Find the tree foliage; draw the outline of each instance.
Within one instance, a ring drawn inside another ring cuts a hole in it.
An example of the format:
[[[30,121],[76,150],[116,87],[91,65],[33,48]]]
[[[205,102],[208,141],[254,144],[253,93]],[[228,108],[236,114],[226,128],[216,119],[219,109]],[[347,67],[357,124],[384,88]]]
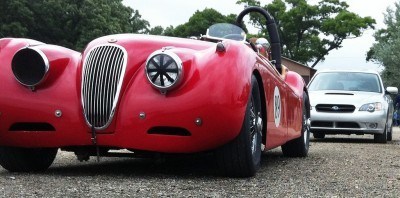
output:
[[[48,43],[60,45],[75,49],[82,49],[87,43],[93,39],[104,35],[117,33],[136,32],[142,33],[148,31],[149,25],[147,21],[142,19],[138,11],[123,5],[121,0],[37,0],[33,1],[25,0],[1,0],[0,15],[0,37],[27,37]]]
[[[164,28],[161,26],[156,26],[154,27],[149,29],[148,34],[155,35],[162,35],[164,32]]]
[[[28,33],[29,29],[27,24],[33,24],[33,13],[27,6],[29,2],[28,0],[1,0],[0,13],[0,36],[4,37],[11,35],[17,37],[26,37]]]
[[[200,36],[202,34],[206,34],[207,28],[216,23],[234,23],[237,15],[231,14],[226,16],[211,8],[207,8],[202,11],[197,10],[189,19],[189,21],[183,24],[177,26],[176,28],[170,27],[166,29],[164,35],[180,37]]]
[[[25,0],[1,0],[0,15],[0,37],[26,37],[38,40],[44,42],[59,45],[78,50],[82,49],[88,42],[98,37],[110,34],[121,33],[139,33],[180,37],[199,36],[206,33],[207,28],[212,24],[225,22],[234,23],[236,15],[232,15],[225,16],[213,9],[205,9],[202,11],[196,11],[187,23],[180,25],[175,28],[171,26],[164,28],[160,26],[156,26],[151,28],[149,22],[143,19],[138,10],[135,10],[122,4],[122,0],[37,0],[33,1]]]
[[[369,28],[374,28],[375,20],[370,17],[362,17],[347,10],[348,4],[339,0],[321,0],[318,4],[314,5],[308,4],[306,0],[273,0],[272,3],[262,6],[260,5],[260,1],[254,0],[238,0],[237,4],[244,3],[255,6],[254,5],[262,7],[269,11],[276,21],[282,43],[283,55],[296,61],[306,64],[311,63],[312,68],[325,58],[331,50],[340,48],[344,39],[354,38],[362,35],[363,31]],[[263,34],[267,34],[266,29],[266,23],[264,18],[258,14],[250,14],[250,19],[253,24],[261,29]]]
[[[397,1],[393,10],[388,7],[384,22],[386,24],[386,28],[378,30],[374,35],[376,42],[371,48],[368,54],[367,60],[371,60],[384,66],[384,69],[381,74],[386,86],[394,86],[400,88],[400,58],[399,54],[400,50],[400,5]]]

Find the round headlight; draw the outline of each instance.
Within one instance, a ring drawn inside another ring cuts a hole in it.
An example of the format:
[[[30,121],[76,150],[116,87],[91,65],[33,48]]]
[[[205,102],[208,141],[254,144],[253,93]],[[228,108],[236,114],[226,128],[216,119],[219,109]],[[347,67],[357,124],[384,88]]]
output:
[[[152,85],[163,93],[174,88],[180,83],[182,76],[183,71],[182,62],[180,58],[173,52],[169,51],[158,50],[151,54],[147,60],[145,70],[147,78]]]
[[[12,65],[11,63],[13,73],[17,81],[26,86],[32,87],[38,85],[44,80],[47,75],[49,68],[49,62],[47,58],[42,51],[37,49],[27,47],[29,48],[24,48],[18,51],[14,56],[12,60]]]

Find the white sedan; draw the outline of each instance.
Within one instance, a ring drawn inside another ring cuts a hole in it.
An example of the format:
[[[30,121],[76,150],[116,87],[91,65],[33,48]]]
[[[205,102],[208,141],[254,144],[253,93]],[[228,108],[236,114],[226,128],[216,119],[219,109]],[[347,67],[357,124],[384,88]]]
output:
[[[308,86],[311,106],[311,128],[314,138],[324,138],[326,134],[373,134],[375,142],[384,143],[392,139],[393,102],[389,94],[396,94],[399,90],[395,87],[389,87],[385,88],[379,73],[372,71],[327,70],[317,72],[311,80]]]

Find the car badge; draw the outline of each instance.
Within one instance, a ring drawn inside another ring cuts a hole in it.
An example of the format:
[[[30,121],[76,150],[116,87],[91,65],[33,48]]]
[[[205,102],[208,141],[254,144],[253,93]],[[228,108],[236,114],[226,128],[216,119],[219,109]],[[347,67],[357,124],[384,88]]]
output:
[[[116,43],[117,41],[117,39],[113,38],[112,38],[107,41],[110,43]]]
[[[339,110],[339,107],[337,106],[332,106],[332,108],[330,109],[337,111]]]

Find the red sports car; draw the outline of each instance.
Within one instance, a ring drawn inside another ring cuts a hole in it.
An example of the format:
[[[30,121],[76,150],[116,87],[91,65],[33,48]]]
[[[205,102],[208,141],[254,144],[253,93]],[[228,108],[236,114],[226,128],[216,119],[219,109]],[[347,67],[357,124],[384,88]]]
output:
[[[265,10],[255,7],[247,7],[237,18],[240,25],[244,16],[253,11],[259,12],[267,18],[271,47],[270,59],[260,54],[257,46],[247,40],[243,29],[230,24],[218,24],[210,27],[206,35],[197,40],[146,35],[128,34],[112,35],[99,38],[89,43],[83,53],[29,39],[11,38],[0,39],[1,92],[0,97],[0,165],[10,171],[43,171],[51,165],[59,149],[74,152],[80,160],[86,160],[91,156],[103,156],[122,155],[114,150],[125,149],[127,155],[182,153],[213,152],[221,173],[228,176],[245,177],[254,175],[260,164],[262,152],[280,146],[286,156],[307,156],[309,145],[310,108],[306,86],[301,76],[281,66],[280,41],[273,18]]]

